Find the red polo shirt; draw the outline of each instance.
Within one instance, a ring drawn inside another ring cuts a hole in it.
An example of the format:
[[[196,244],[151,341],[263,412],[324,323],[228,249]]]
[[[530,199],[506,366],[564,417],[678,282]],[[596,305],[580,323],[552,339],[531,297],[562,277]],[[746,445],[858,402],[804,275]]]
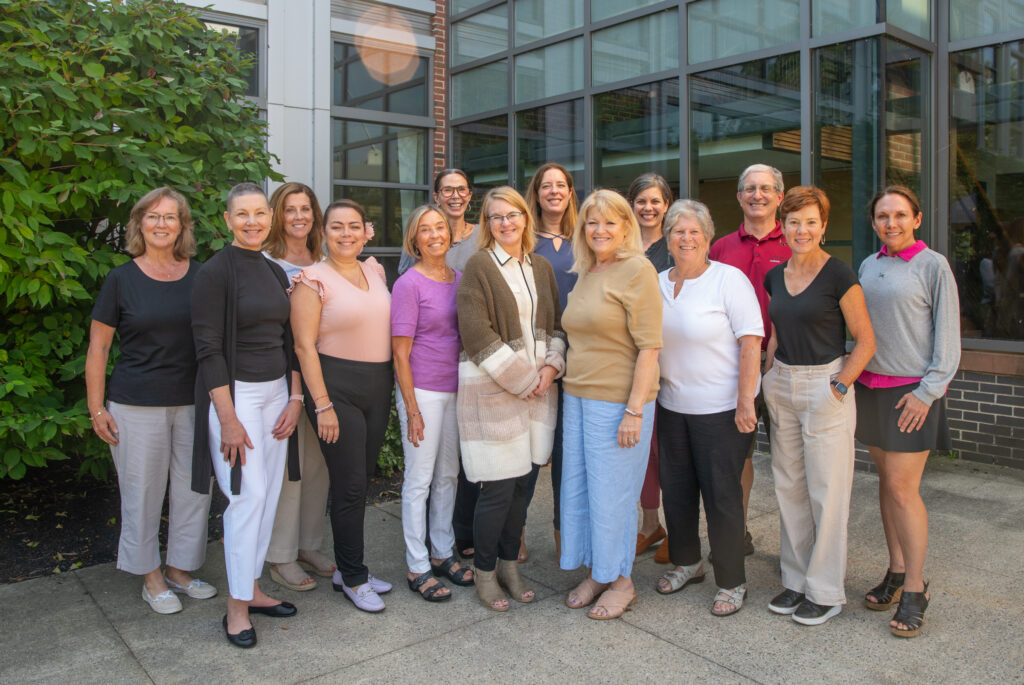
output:
[[[753,286],[760,305],[765,331],[765,336],[762,342],[762,349],[766,349],[771,333],[771,323],[768,312],[769,297],[764,287],[764,280],[768,271],[789,259],[792,252],[784,240],[781,224],[778,220],[774,229],[760,240],[746,232],[742,223],[737,231],[726,235],[714,242],[710,249],[709,255],[710,259],[734,266],[745,273]]]

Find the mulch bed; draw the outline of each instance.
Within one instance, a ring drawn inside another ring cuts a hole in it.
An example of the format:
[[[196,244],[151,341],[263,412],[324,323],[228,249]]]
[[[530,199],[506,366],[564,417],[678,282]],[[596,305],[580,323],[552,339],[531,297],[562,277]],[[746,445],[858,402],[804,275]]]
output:
[[[120,502],[116,478],[112,473],[110,482],[95,481],[91,476],[77,477],[78,461],[73,459],[52,463],[47,468],[32,468],[22,480],[0,479],[0,525],[5,533],[0,538],[0,583],[11,583],[115,560],[120,529]],[[366,504],[385,502],[400,498],[402,477],[400,472],[391,478],[377,477],[370,479]],[[223,540],[222,517],[227,501],[215,485],[208,532],[210,542]],[[166,542],[166,505],[161,526],[161,546]]]

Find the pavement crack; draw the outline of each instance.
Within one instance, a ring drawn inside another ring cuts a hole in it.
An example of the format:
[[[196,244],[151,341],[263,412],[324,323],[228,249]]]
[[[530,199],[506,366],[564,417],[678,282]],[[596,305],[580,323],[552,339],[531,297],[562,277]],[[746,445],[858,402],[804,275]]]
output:
[[[157,683],[149,671],[118,629],[115,624],[104,610],[102,606],[96,599],[92,591],[76,571],[72,576],[82,589],[99,612],[135,662],[143,672],[150,683]]]

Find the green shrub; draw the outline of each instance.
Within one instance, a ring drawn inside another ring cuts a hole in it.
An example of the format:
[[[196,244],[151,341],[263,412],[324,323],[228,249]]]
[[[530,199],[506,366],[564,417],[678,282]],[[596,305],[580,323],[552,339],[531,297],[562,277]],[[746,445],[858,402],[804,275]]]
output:
[[[226,229],[220,219],[225,191],[236,181],[275,178],[265,146],[265,124],[242,96],[250,63],[239,55],[230,38],[207,30],[195,10],[164,0],[0,0],[0,267],[0,303],[4,318],[0,339],[0,477],[22,478],[27,468],[76,454],[82,458],[81,471],[105,477],[110,460],[108,447],[92,434],[85,402],[83,372],[90,307],[107,272],[123,261],[121,229],[135,200],[156,186],[171,185],[189,197],[201,260],[226,243]]]
[[[395,399],[395,393],[393,389],[388,424],[386,429],[384,441],[378,457],[378,472],[385,477],[390,477],[396,473],[404,470],[404,454],[401,436],[401,428],[397,413]]]

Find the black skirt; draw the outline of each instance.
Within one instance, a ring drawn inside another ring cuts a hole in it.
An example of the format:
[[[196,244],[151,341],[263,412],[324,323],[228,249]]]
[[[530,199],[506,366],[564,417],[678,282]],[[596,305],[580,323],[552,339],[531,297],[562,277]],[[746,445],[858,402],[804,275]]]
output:
[[[946,397],[940,398],[933,403],[921,429],[905,433],[899,431],[898,421],[902,408],[898,411],[895,406],[903,396],[914,389],[915,384],[886,388],[869,388],[857,381],[856,385],[857,423],[855,434],[857,440],[867,446],[878,447],[885,451],[910,453],[936,449],[941,450],[952,449],[946,413]]]

